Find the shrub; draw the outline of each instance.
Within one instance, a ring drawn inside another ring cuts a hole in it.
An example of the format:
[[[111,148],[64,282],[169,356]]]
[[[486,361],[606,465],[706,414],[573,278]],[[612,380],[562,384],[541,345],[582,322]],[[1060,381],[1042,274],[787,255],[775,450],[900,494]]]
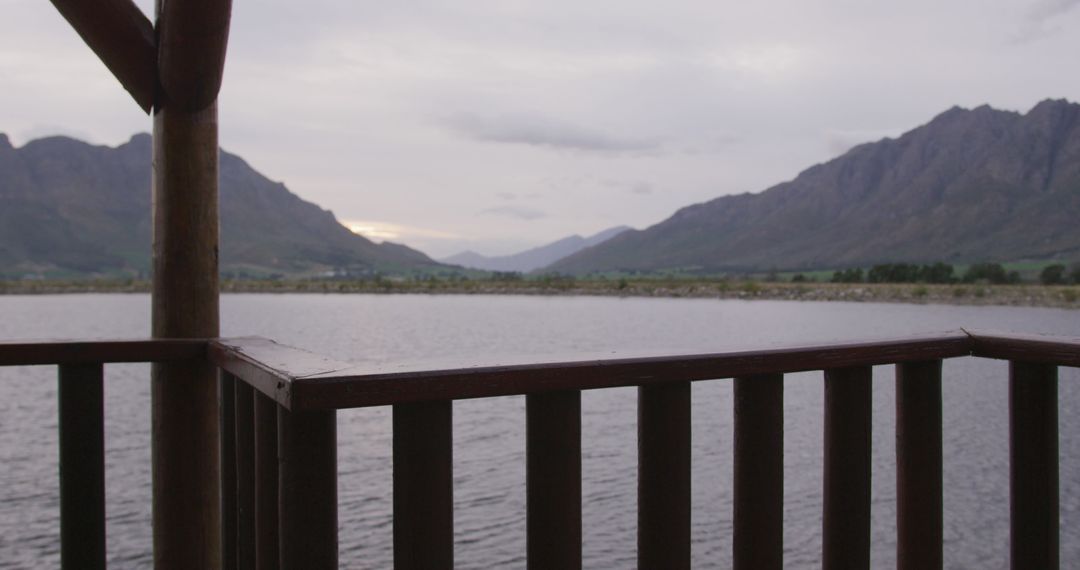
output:
[[[864,281],[862,268],[850,268],[842,271],[835,271],[831,280],[834,283],[861,283]]]
[[[978,263],[969,266],[962,279],[964,283],[973,283],[982,281],[994,284],[1002,284],[1019,281],[1019,274],[1015,272],[1007,273],[1002,265],[998,263]]]
[[[1059,285],[1065,283],[1065,266],[1062,264],[1054,264],[1044,267],[1040,274],[1040,282],[1044,285]]]

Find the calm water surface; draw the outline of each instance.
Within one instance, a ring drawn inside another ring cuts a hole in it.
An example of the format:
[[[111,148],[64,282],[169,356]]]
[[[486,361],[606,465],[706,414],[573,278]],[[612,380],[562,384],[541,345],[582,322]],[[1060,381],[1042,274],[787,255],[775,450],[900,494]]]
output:
[[[504,355],[572,358],[575,353],[710,351],[948,330],[967,327],[1080,336],[1080,312],[1050,309],[756,301],[555,297],[291,295],[228,295],[222,299],[223,335],[262,335],[346,360],[455,359]],[[958,358],[944,368],[945,550],[947,568],[1006,568],[1008,548],[1006,363]],[[459,568],[525,568],[524,401],[520,396],[457,402],[454,409],[456,563]],[[0,568],[58,567],[55,369],[48,367],[0,368]],[[583,396],[583,490],[585,566],[592,568],[631,568],[635,566],[636,498],[636,392],[633,388],[586,392]],[[109,365],[106,371],[107,513],[110,568],[142,568],[150,566],[149,382],[146,365]],[[339,412],[339,483],[342,567],[387,568],[392,560],[390,413],[386,408]],[[731,381],[721,380],[693,384],[693,562],[698,569],[730,567],[732,458]],[[820,554],[823,383],[820,373],[790,375],[785,384],[785,567],[817,568]],[[149,334],[149,297],[140,295],[74,295],[33,297],[0,296],[0,338],[135,337]],[[873,568],[895,567],[893,368],[878,367],[874,376]],[[1080,377],[1075,369],[1061,369],[1060,389],[1062,561],[1080,559],[1080,419]]]

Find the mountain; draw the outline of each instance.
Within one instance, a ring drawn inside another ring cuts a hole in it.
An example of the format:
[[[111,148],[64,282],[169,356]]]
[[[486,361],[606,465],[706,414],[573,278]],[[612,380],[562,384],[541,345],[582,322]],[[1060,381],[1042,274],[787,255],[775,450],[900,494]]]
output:
[[[627,226],[618,226],[600,232],[587,238],[576,234],[551,243],[511,255],[499,256],[487,256],[471,251],[467,251],[439,260],[443,263],[491,271],[505,271],[528,272],[545,267],[565,257],[587,248],[597,245],[631,228]]]
[[[0,275],[19,276],[29,273],[120,274],[148,271],[151,246],[151,136],[141,133],[118,147],[95,146],[66,137],[50,137],[29,142],[15,149],[5,135],[0,136]],[[438,265],[424,254],[395,243],[376,244],[352,232],[337,222],[333,214],[291,193],[283,184],[269,181],[238,156],[222,151],[220,157],[221,271],[256,274],[321,272],[331,270],[357,272],[402,270]]]
[[[605,243],[560,260],[548,269],[576,274],[607,270],[641,270],[679,269],[706,272],[831,268],[889,262],[963,262],[1061,258],[1080,259],[1080,105],[1061,100],[1046,100],[1025,114],[996,110],[986,106],[971,109],[953,108],[898,138],[860,145],[832,161],[811,167],[792,180],[758,193],[726,196],[680,209],[673,216],[643,231],[627,231]]]

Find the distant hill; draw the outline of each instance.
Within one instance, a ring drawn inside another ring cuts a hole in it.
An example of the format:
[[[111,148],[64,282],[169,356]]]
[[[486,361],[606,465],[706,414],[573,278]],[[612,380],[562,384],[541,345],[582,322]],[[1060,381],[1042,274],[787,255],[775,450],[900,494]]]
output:
[[[961,262],[1059,258],[1080,259],[1080,105],[1061,100],[1046,100],[1026,114],[996,110],[986,106],[971,109],[953,108],[898,138],[860,145],[835,160],[806,169],[798,177],[760,193],[725,196],[681,209],[665,221],[641,231],[631,231],[555,263],[549,269],[576,274],[598,271],[682,269],[706,272],[782,269],[793,270],[864,265],[885,262]]]
[[[627,226],[618,226],[600,232],[589,237],[574,235],[534,248],[515,254],[503,256],[485,256],[472,251],[466,251],[441,260],[444,263],[489,271],[520,272],[528,272],[545,267],[565,257],[587,248],[602,243],[631,228]]]
[[[115,274],[148,272],[151,247],[151,136],[141,133],[118,147],[95,146],[66,137],[52,137],[32,141],[15,149],[5,135],[0,134],[0,275],[17,276],[28,274]],[[287,274],[332,271],[360,273],[376,270],[394,271],[438,265],[424,254],[399,244],[376,244],[352,232],[337,222],[333,214],[291,193],[283,184],[269,181],[238,156],[222,151],[220,162],[221,269],[224,273]]]

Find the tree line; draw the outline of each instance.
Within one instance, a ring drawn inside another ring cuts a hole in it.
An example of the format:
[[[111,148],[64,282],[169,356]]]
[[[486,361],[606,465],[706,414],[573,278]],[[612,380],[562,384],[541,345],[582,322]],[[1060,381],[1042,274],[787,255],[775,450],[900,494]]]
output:
[[[954,266],[946,263],[938,262],[931,264],[891,263],[875,265],[865,272],[862,268],[851,268],[835,271],[830,281],[836,283],[919,283],[938,284],[986,282],[992,284],[1016,284],[1022,280],[1018,271],[1009,271],[999,263],[978,263],[970,265],[962,274],[958,274]],[[1059,263],[1044,267],[1039,276],[1039,281],[1046,285],[1080,284],[1080,263],[1075,263],[1069,268]]]

